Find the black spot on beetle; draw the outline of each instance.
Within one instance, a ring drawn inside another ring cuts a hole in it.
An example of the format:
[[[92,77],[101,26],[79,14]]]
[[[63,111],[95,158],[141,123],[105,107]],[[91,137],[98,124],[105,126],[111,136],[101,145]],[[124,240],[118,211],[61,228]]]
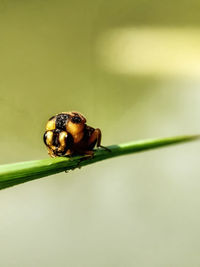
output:
[[[72,135],[69,133],[68,133],[65,139],[66,148],[65,146],[66,151],[72,147],[74,141]]]
[[[81,122],[81,118],[79,116],[76,116],[72,117],[71,121],[76,124],[77,124]]]
[[[61,114],[63,113],[59,114],[56,116],[56,129],[62,130],[65,131],[66,129],[66,123],[69,118],[69,115],[67,114]]]
[[[52,145],[56,147],[57,148],[58,148],[60,144],[59,140],[59,136],[60,132],[57,130],[56,129],[53,133],[53,136]]]

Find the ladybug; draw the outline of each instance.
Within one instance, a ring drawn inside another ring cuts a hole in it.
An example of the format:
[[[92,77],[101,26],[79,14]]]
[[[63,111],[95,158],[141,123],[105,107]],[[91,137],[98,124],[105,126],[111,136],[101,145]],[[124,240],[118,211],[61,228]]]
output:
[[[97,129],[91,127],[86,124],[86,119],[81,113],[77,112],[63,112],[54,116],[49,119],[46,125],[46,130],[43,137],[44,142],[48,149],[48,153],[51,157],[75,155],[79,154],[84,155],[89,155],[92,157],[94,153],[93,150],[95,146],[103,148],[109,151],[109,149],[101,145],[101,130],[97,128]]]

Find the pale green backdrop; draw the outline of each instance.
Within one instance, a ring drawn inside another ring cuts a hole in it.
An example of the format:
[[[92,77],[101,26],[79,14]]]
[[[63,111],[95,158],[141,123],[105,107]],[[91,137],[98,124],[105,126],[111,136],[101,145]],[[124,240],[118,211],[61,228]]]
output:
[[[109,145],[136,139],[200,133],[200,2],[196,0],[189,1],[129,0],[58,1],[44,0],[0,0],[0,143],[1,151],[0,164],[28,160],[44,158],[48,156],[42,141],[42,136],[47,119],[58,112],[76,110],[82,112],[87,118],[89,125],[101,128],[103,135],[103,145]],[[133,267],[200,267],[200,193],[200,143],[195,142],[110,160],[67,173],[63,173],[23,184],[0,192],[0,267]]]

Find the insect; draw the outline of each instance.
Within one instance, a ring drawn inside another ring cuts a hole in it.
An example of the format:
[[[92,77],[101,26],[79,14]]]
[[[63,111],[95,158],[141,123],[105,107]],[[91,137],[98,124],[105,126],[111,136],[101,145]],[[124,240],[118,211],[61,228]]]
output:
[[[48,149],[48,153],[51,157],[64,156],[68,156],[76,154],[81,154],[86,155],[93,156],[94,152],[93,150],[95,146],[103,148],[109,151],[109,149],[101,145],[101,130],[97,128],[97,129],[91,127],[86,124],[86,119],[81,113],[77,112],[63,112],[54,116],[49,119],[46,125],[46,130],[43,137],[44,142]]]

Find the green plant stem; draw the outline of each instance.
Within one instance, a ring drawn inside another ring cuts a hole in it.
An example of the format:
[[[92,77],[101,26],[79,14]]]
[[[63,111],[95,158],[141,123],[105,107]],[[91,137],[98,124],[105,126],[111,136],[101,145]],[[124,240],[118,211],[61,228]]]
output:
[[[143,151],[153,149],[178,143],[190,141],[195,140],[200,138],[200,135],[189,135],[187,136],[179,136],[167,138],[157,139],[152,139],[141,141],[132,142],[124,144],[108,146],[111,151],[109,152],[105,150],[101,149],[96,150],[93,158],[88,159],[86,156],[66,157],[49,158],[40,160],[28,161],[11,164],[0,165],[0,189],[2,189],[16,185],[22,183],[43,177],[54,174],[64,171],[71,170],[75,169],[76,167],[80,167],[110,158],[124,155]]]

